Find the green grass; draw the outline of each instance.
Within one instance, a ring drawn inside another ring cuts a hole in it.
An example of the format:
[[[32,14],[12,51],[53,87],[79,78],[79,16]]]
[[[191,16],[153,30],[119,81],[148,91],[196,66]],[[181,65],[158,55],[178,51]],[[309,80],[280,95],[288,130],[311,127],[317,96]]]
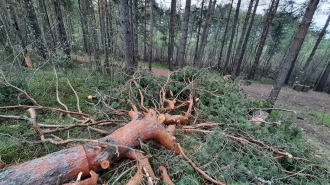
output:
[[[319,120],[326,126],[330,127],[330,114],[322,113],[315,113],[315,117]]]

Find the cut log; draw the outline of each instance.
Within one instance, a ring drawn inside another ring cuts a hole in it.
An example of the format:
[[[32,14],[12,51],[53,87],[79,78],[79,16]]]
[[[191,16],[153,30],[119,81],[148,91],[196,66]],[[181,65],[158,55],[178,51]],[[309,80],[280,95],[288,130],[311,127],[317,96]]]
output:
[[[103,161],[109,161],[110,164],[118,160],[128,157],[131,152],[135,152],[133,148],[139,146],[139,139],[143,141],[148,140],[153,140],[171,150],[177,154],[180,154],[180,151],[173,135],[173,127],[170,127],[168,131],[158,120],[158,116],[154,110],[150,109],[143,117],[139,116],[124,126],[115,131],[109,135],[96,141],[66,149],[20,164],[6,167],[0,170],[0,184],[7,185],[22,184],[26,185],[43,184],[56,184],[60,176],[61,178],[61,183],[66,183],[75,179],[80,172],[82,172],[82,177],[88,176],[91,170],[98,172],[108,165]]]

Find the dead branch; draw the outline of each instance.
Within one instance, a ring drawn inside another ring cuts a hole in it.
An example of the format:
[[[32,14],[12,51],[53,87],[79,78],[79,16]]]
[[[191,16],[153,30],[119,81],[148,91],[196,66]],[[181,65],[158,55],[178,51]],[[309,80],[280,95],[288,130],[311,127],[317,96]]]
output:
[[[131,178],[127,184],[128,185],[137,185],[142,184],[145,175],[148,184],[152,183],[154,178],[155,178],[155,175],[151,166],[148,160],[149,157],[147,157],[140,153],[136,152],[130,152],[125,156],[128,158],[135,160],[137,160],[138,169],[135,175]]]
[[[160,166],[159,169],[161,172],[162,178],[165,183],[169,185],[175,185],[170,178],[165,167],[164,166]]]
[[[178,147],[182,156],[189,162],[192,167],[206,179],[215,184],[222,185],[226,185],[226,184],[216,180],[210,177],[210,176],[206,174],[206,172],[197,167],[195,163],[185,155],[179,143],[178,142]]]
[[[42,106],[38,103],[37,102],[37,101],[32,98],[27,92],[15,86],[8,82],[5,76],[1,70],[0,72],[1,74],[5,82],[6,83],[2,83],[6,86],[9,86],[21,92],[34,103],[34,105],[38,106]]]
[[[79,180],[75,182],[68,183],[62,184],[65,185],[92,185],[97,184],[97,183],[99,176],[99,175],[92,170],[90,172],[91,177],[81,181]]]
[[[16,105],[14,106],[6,106],[0,107],[0,109],[5,109],[22,108],[26,108],[43,109],[50,110],[60,112],[67,114],[73,114],[82,116],[86,117],[90,117],[90,115],[89,114],[81,113],[67,110],[59,109],[61,108],[45,107],[40,105],[38,106],[21,105]]]
[[[73,87],[72,86],[68,78],[67,77],[67,82],[71,89],[74,93],[77,101],[77,108],[79,113],[81,113],[82,112],[80,108],[79,98],[77,93]]]
[[[63,103],[61,101],[59,97],[59,93],[58,89],[59,83],[58,82],[58,78],[55,66],[53,68],[55,76],[56,82],[56,96],[57,102],[65,108],[65,110],[69,111],[68,110],[68,107]]]
[[[291,112],[295,114],[297,114],[297,112],[293,110],[286,109],[276,108],[250,108],[247,110],[278,110],[282,111]]]
[[[187,112],[184,113],[184,115],[171,115],[167,113],[163,115],[161,115],[165,118],[163,122],[164,124],[169,125],[174,124],[178,126],[179,127],[181,127],[181,124],[186,125],[188,124],[188,120],[191,115],[192,109],[194,104],[193,103],[193,98],[191,93],[189,96],[189,101],[183,102],[188,105],[189,105]]]

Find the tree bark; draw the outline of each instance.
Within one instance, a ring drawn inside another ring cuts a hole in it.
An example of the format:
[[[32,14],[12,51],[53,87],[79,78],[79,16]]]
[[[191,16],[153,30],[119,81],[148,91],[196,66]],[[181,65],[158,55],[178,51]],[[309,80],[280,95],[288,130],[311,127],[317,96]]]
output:
[[[49,50],[54,51],[55,51],[55,47],[56,45],[54,36],[49,19],[49,17],[45,3],[45,1],[43,0],[39,0],[39,5],[40,11],[41,11],[43,15],[42,14],[43,22],[43,28],[47,45],[48,45]]]
[[[62,14],[60,6],[60,1],[58,0],[53,0],[54,10],[55,8],[55,13],[58,23],[58,25],[57,25],[60,41],[63,46],[62,47],[64,51],[64,52],[67,56],[67,58],[71,58],[70,53],[70,49],[65,28]]]
[[[329,78],[330,70],[330,61],[328,61],[328,63],[325,69],[322,74],[320,79],[317,84],[315,91],[322,92],[323,92],[327,82],[328,76]]]
[[[203,30],[202,34],[201,43],[197,57],[197,63],[199,68],[202,68],[203,66],[203,62],[204,50],[207,43],[207,39],[209,30],[213,16],[216,3],[216,0],[213,1],[211,0],[209,1],[209,5],[207,15],[204,26],[203,25]]]
[[[291,66],[293,62],[296,58],[300,50],[312,20],[314,14],[316,9],[319,2],[319,0],[311,0],[309,3],[298,29],[298,30],[294,39],[291,44],[290,48],[287,53],[285,57],[280,70],[277,77],[276,81],[268,98],[268,102],[272,104],[274,104],[284,83],[289,71]]]
[[[104,4],[103,0],[98,0],[98,8],[99,20],[101,36],[101,44],[102,42],[101,47],[102,53],[105,53],[106,43],[105,44],[106,40],[105,23],[105,19]]]
[[[225,66],[224,64],[224,69],[223,73],[226,73],[228,66],[229,62],[230,64],[231,53],[233,42],[235,35],[235,31],[237,26],[238,20],[239,12],[241,1],[242,0],[238,0],[237,7],[236,6],[236,11],[233,25],[232,30],[231,36],[228,49],[226,57]]]
[[[43,39],[41,36],[41,31],[36,15],[34,7],[31,0],[24,0],[24,6],[28,15],[28,18],[33,31],[36,45],[42,57],[45,59],[47,58],[46,53],[45,47],[44,44]]]
[[[199,40],[200,38],[201,27],[203,15],[204,4],[204,0],[202,0],[201,5],[201,9],[199,18],[198,22],[197,37],[195,49],[194,60],[193,65],[195,66],[197,61],[198,53]]]
[[[162,125],[158,117],[158,114],[153,110],[149,110],[142,119],[136,111],[130,111],[129,115],[131,116],[132,121],[105,137],[85,144],[66,149],[20,164],[7,167],[0,170],[0,180],[1,184],[12,185],[20,184],[24,185],[47,184],[56,184],[60,178],[60,184],[71,181],[76,178],[79,173],[82,172],[82,177],[88,176],[91,170],[98,172],[110,166],[101,164],[110,164],[121,159],[129,158],[137,152],[133,148],[139,146],[140,144],[139,140],[145,141],[152,140],[164,146],[177,154],[181,154],[174,136],[175,132],[175,126],[173,125],[167,127],[167,129]]]
[[[276,13],[279,2],[279,0],[272,0],[271,5],[269,9],[267,17],[265,21],[263,29],[259,43],[257,51],[252,67],[249,72],[248,77],[248,79],[253,79],[257,70],[262,52],[264,47],[269,30],[273,19]]]
[[[134,60],[136,66],[137,64],[137,62],[140,57],[139,56],[139,52],[138,45],[139,47],[138,32],[138,26],[139,22],[138,15],[138,0],[133,0],[133,6],[132,4],[133,9],[132,13],[133,19],[132,18],[133,32],[134,49]]]
[[[222,42],[219,56],[218,61],[218,70],[222,69],[221,68],[222,56],[224,46],[226,41],[227,35],[228,27],[230,20],[231,12],[232,10],[233,0],[231,2],[230,9],[228,15],[228,17],[226,23],[225,30],[224,34],[222,38]]]
[[[330,15],[328,15],[328,17],[324,26],[321,32],[320,33],[318,38],[313,48],[311,53],[302,69],[300,71],[297,79],[295,83],[297,84],[301,84],[300,83],[303,79],[306,73],[306,70],[310,64],[319,45],[322,40],[323,37],[329,24],[330,19]]]
[[[250,0],[250,1],[246,15],[243,26],[241,33],[240,39],[238,45],[235,56],[233,64],[233,69],[231,74],[233,78],[234,77],[237,76],[238,68],[240,65],[238,64],[242,61],[239,59],[241,59],[243,43],[244,38],[247,37],[247,33],[246,35],[247,30],[247,26],[249,21],[252,8],[254,1],[255,0]]]
[[[87,24],[88,26],[87,18],[86,14],[87,16],[86,6],[84,2],[84,0],[78,0],[79,12],[80,16],[80,20],[82,31],[83,40],[84,50],[86,53],[91,54],[90,52],[89,41],[88,33],[88,29]]]
[[[120,0],[119,5],[120,14],[121,22],[121,26],[123,37],[123,47],[125,58],[125,67],[126,69],[130,69],[135,67],[133,57],[133,49],[134,45],[133,44],[132,32],[129,20],[129,9],[128,0]]]
[[[147,12],[146,14],[147,10],[147,0],[144,0],[144,33],[143,37],[144,35],[143,51],[143,60],[146,61],[147,61]]]
[[[169,32],[169,36],[168,53],[168,60],[167,58],[168,63],[168,67],[171,72],[173,70],[172,66],[173,60],[174,42],[175,30],[175,23],[176,5],[176,0],[171,0],[171,11],[170,15]]]
[[[153,1],[155,0],[150,0],[150,30],[149,45],[149,68],[150,72],[152,69],[153,53],[153,5],[154,7],[153,3],[154,5]]]
[[[188,30],[189,20],[190,14],[191,0],[186,0],[185,10],[184,17],[184,21],[182,27],[182,35],[180,47],[177,59],[177,63],[178,63],[180,69],[182,69],[184,65],[186,46],[188,34]]]

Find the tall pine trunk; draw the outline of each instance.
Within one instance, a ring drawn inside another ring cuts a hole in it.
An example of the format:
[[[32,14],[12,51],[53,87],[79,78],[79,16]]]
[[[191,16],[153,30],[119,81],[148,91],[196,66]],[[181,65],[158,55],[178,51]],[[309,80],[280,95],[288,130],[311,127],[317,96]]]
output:
[[[194,55],[194,60],[193,65],[195,66],[197,61],[198,53],[199,43],[201,28],[203,13],[204,4],[204,0],[202,0],[201,5],[201,9],[199,18],[198,23],[197,35]]]
[[[232,9],[233,1],[233,0],[231,2],[230,9],[228,15],[228,17],[226,23],[224,35],[223,34],[222,40],[220,52],[218,60],[218,70],[221,70],[222,55],[224,46],[226,41],[228,28],[229,26],[230,18]]]
[[[306,70],[310,64],[319,45],[322,40],[323,37],[329,24],[330,19],[330,15],[329,15],[323,28],[319,35],[319,36],[313,48],[311,53],[302,69],[300,71],[298,77],[296,81],[297,84],[301,84],[300,83],[303,79],[306,73]]]
[[[307,8],[300,24],[297,32],[294,39],[291,44],[289,49],[285,57],[280,70],[277,77],[276,81],[268,98],[268,101],[272,104],[274,104],[278,96],[287,76],[291,66],[293,62],[297,57],[309,28],[310,25],[312,21],[313,16],[317,7],[319,0],[311,0]]]
[[[263,29],[259,43],[256,55],[251,69],[249,72],[248,77],[248,79],[253,79],[258,68],[259,63],[261,56],[266,40],[271,24],[274,17],[276,13],[279,2],[279,0],[272,0],[271,5],[269,9],[267,17],[265,21]]]
[[[55,8],[55,13],[58,23],[57,25],[59,37],[60,38],[60,42],[62,45],[61,47],[63,48],[64,52],[67,56],[67,58],[71,58],[70,53],[70,49],[65,28],[63,20],[62,13],[60,6],[60,1],[58,0],[53,0],[54,10]]]
[[[168,60],[167,58],[168,63],[168,67],[171,72],[173,70],[172,66],[173,62],[174,44],[175,28],[175,23],[176,5],[176,0],[171,0],[171,8],[170,19],[169,32],[169,36],[168,53]]]
[[[240,39],[238,44],[234,60],[233,65],[233,69],[231,74],[234,78],[237,74],[240,61],[240,60],[242,53],[243,42],[245,37],[246,37],[247,27],[249,21],[252,8],[254,0],[250,0],[250,1],[246,15],[243,26],[241,33]]]
[[[228,49],[227,52],[226,59],[224,67],[224,71],[222,72],[226,73],[228,71],[227,67],[228,69],[228,65],[230,62],[231,58],[231,54],[233,42],[235,35],[235,31],[237,26],[238,20],[239,12],[241,1],[242,0],[238,0],[237,7],[236,6],[236,11],[233,25],[232,30],[231,36]]]
[[[51,28],[51,23],[50,25],[49,17],[45,3],[45,1],[43,0],[39,0],[39,6],[41,13],[42,11],[43,26],[46,42],[48,46],[48,47],[51,51],[55,51],[55,47],[56,45],[54,36],[53,31]]]
[[[24,6],[26,10],[30,24],[30,25],[32,28],[35,40],[36,45],[42,57],[45,59],[47,58],[46,53],[45,47],[44,44],[43,39],[41,36],[41,29],[40,29],[38,21],[36,15],[34,7],[31,0],[24,0]]]
[[[197,63],[199,68],[202,68],[203,66],[203,62],[204,50],[207,43],[207,39],[209,30],[213,16],[216,3],[216,0],[214,0],[212,3],[212,0],[210,0],[206,19],[204,24],[203,29],[201,41],[201,43],[197,57]]]
[[[187,39],[188,35],[188,30],[189,20],[190,14],[191,0],[186,0],[185,10],[184,17],[184,21],[182,27],[182,35],[180,47],[178,54],[177,61],[178,64],[180,69],[182,69],[184,65],[184,60],[186,48]]]
[[[149,69],[151,72],[152,68],[153,52],[153,5],[154,7],[153,3],[154,5],[153,1],[155,0],[150,0],[150,30],[149,45]]]
[[[128,0],[120,0],[119,4],[120,16],[121,22],[121,26],[123,37],[123,48],[125,59],[125,68],[128,69],[134,68],[133,51],[133,47],[134,47],[133,43],[132,32],[129,20],[130,19],[129,14],[129,7]]]
[[[323,92],[324,89],[326,85],[328,77],[329,77],[330,69],[330,61],[328,61],[328,63],[325,69],[322,74],[320,79],[317,84],[315,91]]]

